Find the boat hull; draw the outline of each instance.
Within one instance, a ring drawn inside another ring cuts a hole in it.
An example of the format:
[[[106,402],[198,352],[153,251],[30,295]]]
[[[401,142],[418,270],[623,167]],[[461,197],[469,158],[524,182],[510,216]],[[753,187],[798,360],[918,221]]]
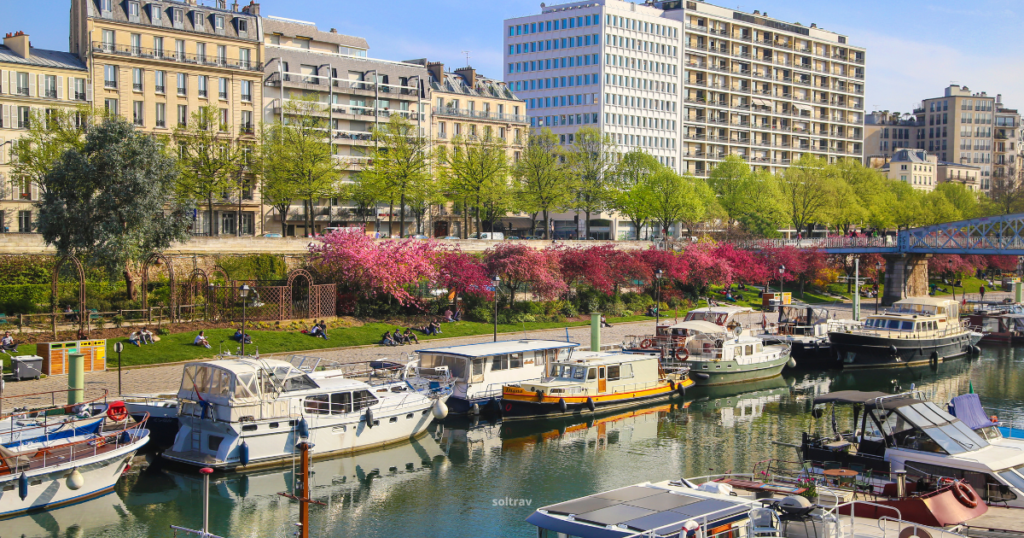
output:
[[[883,517],[895,518],[898,511],[902,520],[938,528],[960,524],[986,514],[988,507],[973,489],[976,505],[971,507],[959,501],[952,491],[955,486],[951,485],[918,497],[911,497],[893,500],[875,500],[855,507],[855,516],[876,519]],[[847,505],[838,509],[841,515],[850,515],[851,506]],[[971,488],[965,482],[964,487]]]
[[[895,339],[887,337],[853,333],[835,332],[829,335],[832,346],[839,358],[839,362],[844,369],[912,366],[934,364],[947,360],[965,356],[978,341],[972,334],[966,332],[946,337],[927,339]]]
[[[0,518],[7,518],[29,513],[77,503],[103,495],[112,490],[138,450],[148,441],[148,436],[129,444],[96,455],[38,469],[23,471],[28,481],[28,494],[23,500],[19,493],[19,480],[23,473],[8,474],[0,478],[0,487],[4,491],[0,495]],[[67,476],[74,468],[79,471],[83,478],[83,486],[76,490],[70,488],[67,483]]]
[[[514,387],[507,387],[501,401],[502,420],[515,420],[558,417],[579,415],[638,406],[655,401],[668,399],[675,396],[683,397],[685,390],[693,385],[692,379],[671,384],[665,383],[649,389],[588,396],[559,397],[543,396]],[[565,400],[565,410],[562,409],[562,400]],[[589,407],[592,400],[593,410]]]
[[[812,340],[794,339],[782,337],[773,338],[763,337],[765,345],[785,344],[791,346],[790,356],[796,361],[796,369],[827,369],[835,367],[838,363],[829,341],[825,338]]]
[[[699,386],[712,386],[760,380],[779,376],[791,358],[788,353],[781,353],[779,357],[770,361],[749,365],[740,365],[731,360],[713,361],[690,361],[690,377]]]

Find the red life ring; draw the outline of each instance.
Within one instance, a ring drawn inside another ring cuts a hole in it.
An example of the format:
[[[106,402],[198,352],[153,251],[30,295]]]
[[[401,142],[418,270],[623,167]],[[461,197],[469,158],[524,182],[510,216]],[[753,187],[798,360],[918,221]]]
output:
[[[978,506],[978,498],[974,491],[967,485],[960,481],[955,481],[952,487],[952,491],[957,500],[966,507],[972,509]]]
[[[110,404],[106,412],[107,417],[114,422],[121,422],[127,419],[129,415],[128,411],[123,401],[115,401]]]
[[[653,342],[649,339],[644,339],[641,343],[640,345],[641,349],[647,349],[651,347]]]
[[[682,358],[680,359],[682,362],[686,362],[689,358],[690,355],[688,349],[684,347],[682,350],[683,354]],[[677,354],[677,359],[678,357],[678,352]]]

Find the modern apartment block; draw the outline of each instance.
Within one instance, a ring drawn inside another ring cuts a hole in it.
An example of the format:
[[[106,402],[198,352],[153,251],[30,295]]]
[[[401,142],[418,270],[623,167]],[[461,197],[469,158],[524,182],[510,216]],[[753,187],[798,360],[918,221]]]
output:
[[[696,1],[661,1],[639,5],[619,0],[599,0],[542,7],[542,14],[505,20],[504,36],[505,79],[526,101],[533,126],[549,126],[569,143],[580,126],[594,125],[612,136],[623,152],[639,146],[675,169],[703,177],[728,154],[738,154],[756,167],[779,171],[807,152],[831,160],[863,157],[865,49],[851,45],[846,37],[817,27],[779,21],[757,11],[752,14]]]
[[[88,102],[87,82],[88,74],[85,63],[70,53],[32,48],[28,34],[18,32],[6,35],[0,50],[0,233],[34,233],[37,216],[34,204],[40,197],[39,186],[32,183],[21,181],[11,175],[11,148],[27,131],[31,122],[55,109],[81,106]]]
[[[90,74],[86,89],[93,107],[128,118],[142,131],[160,136],[171,135],[176,127],[187,125],[191,114],[203,106],[218,107],[224,129],[220,135],[236,144],[255,144],[255,126],[262,103],[263,49],[259,4],[252,3],[241,8],[236,3],[229,9],[225,0],[218,0],[215,7],[200,5],[194,0],[71,0],[69,51],[87,65]],[[207,211],[199,210],[195,215],[194,234],[256,235],[262,233],[261,218],[262,207],[254,177],[245,172],[239,179],[238,188],[226,192],[215,200],[212,222]]]
[[[366,166],[373,127],[398,115],[419,126],[420,134],[428,135],[431,124],[428,95],[430,79],[425,65],[376,59],[368,57],[369,46],[363,38],[342,35],[332,28],[329,32],[320,31],[314,23],[274,17],[264,17],[265,52],[263,121],[287,121],[287,108],[282,105],[292,99],[314,96],[326,107],[329,103],[332,152],[344,168],[339,180],[339,187]],[[315,233],[328,226],[360,227],[369,222],[386,227],[378,231],[387,234],[407,233],[414,217],[407,211],[405,227],[398,222],[398,207],[393,218],[389,218],[387,204],[378,205],[374,215],[359,214],[355,203],[339,198],[326,198],[315,202]],[[270,231],[279,232],[284,217],[287,235],[304,235],[302,204],[296,200],[295,208],[285,217],[274,211],[267,212],[265,226]],[[393,222],[393,230],[386,230],[387,222]]]

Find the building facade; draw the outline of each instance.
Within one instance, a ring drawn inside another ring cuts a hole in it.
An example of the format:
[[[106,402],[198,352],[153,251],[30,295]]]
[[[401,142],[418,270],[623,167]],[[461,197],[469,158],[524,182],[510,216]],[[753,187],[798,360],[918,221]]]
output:
[[[343,168],[337,191],[368,163],[367,150],[372,144],[371,134],[375,124],[388,122],[391,116],[398,115],[419,126],[420,135],[429,136],[431,117],[429,107],[429,76],[425,65],[376,59],[368,57],[369,46],[363,38],[342,35],[332,28],[329,32],[320,31],[314,23],[274,17],[263,17],[266,63],[263,75],[265,87],[262,116],[264,122],[287,121],[285,104],[290,100],[313,96],[326,107],[329,103],[332,152]],[[326,227],[362,227],[387,235],[407,233],[415,219],[408,211],[404,225],[398,222],[399,210],[391,217],[387,203],[369,209],[374,214],[368,215],[351,202],[335,196],[314,202],[314,234]],[[280,232],[283,217],[287,236],[305,233],[301,203],[297,201],[296,209],[284,216],[271,209],[264,217],[268,231]]]
[[[223,138],[235,144],[255,144],[255,130],[263,100],[263,45],[259,4],[251,3],[239,9],[237,2],[229,9],[225,0],[218,0],[216,7],[198,5],[195,0],[71,0],[69,51],[87,65],[90,74],[86,89],[92,107],[130,119],[141,131],[159,136],[171,135],[176,127],[187,125],[191,115],[202,107],[213,106],[220,111]],[[212,218],[203,208],[195,212],[193,234],[257,235],[262,233],[262,207],[256,182],[247,172],[239,178],[238,188],[225,192],[215,200]]]
[[[919,128],[924,125],[914,116],[906,114],[883,112],[872,112],[865,117],[864,137],[864,164],[870,167],[872,162],[880,158],[883,162],[887,162],[898,151],[909,148],[922,149],[918,140]]]
[[[640,5],[616,0],[545,6],[540,14],[506,20],[504,33],[505,79],[527,102],[532,125],[550,127],[568,144],[579,127],[591,125],[612,136],[623,152],[640,147],[674,169],[703,177],[728,154],[740,155],[754,166],[778,172],[807,152],[830,160],[863,157],[865,50],[849,44],[847,37],[816,27],[782,22],[755,11],[750,14],[695,1],[663,1]]]
[[[452,141],[457,138],[476,140],[491,138],[499,140],[506,145],[509,162],[513,164],[519,160],[527,140],[529,129],[529,119],[525,112],[525,102],[514,94],[506,83],[481,75],[469,66],[446,71],[443,63],[419,59],[408,62],[426,66],[428,71],[431,111],[430,135],[434,146],[452,146]],[[436,237],[463,236],[477,232],[474,219],[465,219],[464,215],[453,213],[453,205],[442,205],[432,224],[430,232]],[[503,232],[518,233],[533,228],[529,217],[520,215],[502,219]],[[462,230],[468,220],[471,230]]]
[[[18,180],[11,173],[11,148],[27,131],[32,121],[45,116],[53,109],[84,106],[89,101],[88,74],[85,63],[70,53],[31,48],[29,35],[20,32],[6,36],[0,50],[0,231],[7,233],[32,233],[36,231],[37,211],[33,205],[40,199],[39,185]]]
[[[927,191],[932,191],[937,183],[939,162],[937,156],[923,150],[913,149],[901,149],[896,151],[890,160],[879,169],[891,180],[904,182],[909,184],[918,190]]]
[[[977,192],[980,190],[980,167],[972,165],[939,161],[937,168],[937,182],[941,183],[948,182],[955,182],[964,185],[967,189]]]

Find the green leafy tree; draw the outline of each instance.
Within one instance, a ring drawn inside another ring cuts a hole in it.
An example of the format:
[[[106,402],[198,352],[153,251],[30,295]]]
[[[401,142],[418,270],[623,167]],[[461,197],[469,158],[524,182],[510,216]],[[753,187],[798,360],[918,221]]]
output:
[[[639,149],[634,149],[624,155],[615,168],[612,194],[612,206],[621,214],[629,218],[635,228],[635,239],[640,240],[640,233],[652,216],[654,200],[654,194],[649,181],[652,175],[662,168],[661,164],[650,154]]]
[[[612,197],[611,181],[614,174],[614,165],[615,145],[610,135],[603,135],[597,128],[583,127],[575,133],[574,141],[567,154],[567,162],[572,178],[572,207],[586,215],[585,236],[590,238],[591,215],[605,210],[611,205]]]
[[[989,194],[990,199],[986,204],[989,214],[1005,215],[1024,211],[1024,170],[1019,174],[992,178]]]
[[[780,175],[780,185],[789,218],[795,230],[800,231],[807,230],[809,236],[812,224],[824,220],[834,190],[834,185],[825,161],[810,154],[805,154]]]
[[[925,221],[923,205],[923,193],[906,182],[898,181],[890,181],[888,185],[890,196],[889,214],[895,227],[899,230],[905,230],[920,225]]]
[[[653,219],[660,223],[667,236],[673,224],[683,221],[694,222],[703,218],[707,209],[705,202],[692,178],[685,178],[668,168],[662,167],[651,174],[647,181],[651,193],[652,205],[651,209]]]
[[[85,142],[86,127],[92,122],[91,110],[83,106],[74,108],[58,108],[43,110],[34,109],[30,112],[28,128],[21,136],[13,142],[10,152],[11,178],[22,185],[35,184],[45,193],[45,186],[42,178],[53,169],[56,162],[69,150],[81,150]]]
[[[326,107],[313,96],[300,99],[292,99],[285,103],[285,123],[274,123],[264,131],[262,143],[262,170],[275,189],[274,199],[285,211],[281,214],[284,219],[290,204],[285,206],[284,198],[289,195],[303,201],[304,213],[305,235],[309,236],[314,230],[313,208],[318,200],[338,193],[341,162],[333,156],[329,137]]]
[[[113,275],[120,271],[124,276],[130,297],[134,297],[134,287],[129,268],[132,262],[140,262],[152,253],[165,250],[174,242],[183,242],[189,240],[190,208],[175,194],[179,171],[173,159],[167,156],[151,136],[138,132],[124,119],[112,117],[89,129],[82,148],[66,151],[42,180],[46,188],[38,206],[40,231],[46,243],[55,247],[59,255],[76,255]]]
[[[427,184],[432,181],[430,170],[431,163],[428,139],[420,134],[416,125],[398,114],[391,116],[387,123],[379,124],[373,129],[371,136],[373,144],[367,151],[371,163],[368,167],[375,178],[375,183],[383,190],[381,198],[398,202],[400,215],[399,235],[404,237],[406,230],[406,210],[410,197],[414,197],[426,192]],[[389,214],[389,233],[392,233],[390,223],[392,210]]]
[[[569,205],[571,197],[571,190],[567,180],[566,170],[562,163],[562,152],[558,144],[557,136],[545,127],[542,131],[531,135],[519,161],[513,165],[513,177],[515,181],[519,208],[524,211],[533,215],[533,235],[537,235],[537,213],[543,214],[544,226],[544,237],[549,238],[549,222],[550,212],[561,210]]]
[[[707,182],[717,196],[723,199],[731,198],[742,187],[752,174],[750,167],[742,158],[734,154],[729,154],[717,165],[711,170]]]
[[[287,167],[277,165],[275,151],[280,148],[280,140],[275,141],[271,137],[275,135],[280,136],[280,132],[273,126],[263,125],[260,131],[260,141],[257,154],[257,165],[259,169],[260,191],[263,203],[274,209],[281,217],[281,235],[286,237],[288,214],[294,201],[299,197],[292,178],[287,174]]]
[[[979,199],[978,193],[972,191],[963,184],[955,182],[944,182],[936,185],[934,192],[938,193],[946,199],[955,208],[959,215],[958,219],[969,219],[981,216],[983,209]]]
[[[836,179],[833,186],[832,200],[824,212],[825,219],[838,234],[847,234],[852,226],[866,221],[869,213],[861,204],[861,200],[852,186],[848,183],[840,179]]]
[[[779,235],[778,231],[789,221],[785,208],[779,178],[764,169],[737,178],[734,184],[723,190],[726,194],[718,199],[728,217],[738,222],[747,232],[760,237],[775,237]]]
[[[187,125],[176,128],[173,134],[173,141],[177,145],[179,173],[178,188],[180,196],[198,201],[206,201],[208,216],[206,223],[209,228],[208,232],[212,235],[218,235],[213,209],[214,199],[224,193],[239,187],[241,180],[243,155],[240,146],[233,143],[230,137],[230,125],[222,124],[219,109],[211,104],[192,112]]]
[[[465,208],[473,207],[477,229],[482,231],[484,221],[488,221],[492,224],[496,215],[504,215],[512,206],[512,192],[509,185],[509,161],[504,141],[499,138],[488,136],[481,138],[459,135],[452,140],[452,148],[440,147],[438,153],[438,161],[452,199],[463,203]],[[468,237],[469,227],[464,226],[463,236]],[[468,219],[468,211],[464,210]]]

